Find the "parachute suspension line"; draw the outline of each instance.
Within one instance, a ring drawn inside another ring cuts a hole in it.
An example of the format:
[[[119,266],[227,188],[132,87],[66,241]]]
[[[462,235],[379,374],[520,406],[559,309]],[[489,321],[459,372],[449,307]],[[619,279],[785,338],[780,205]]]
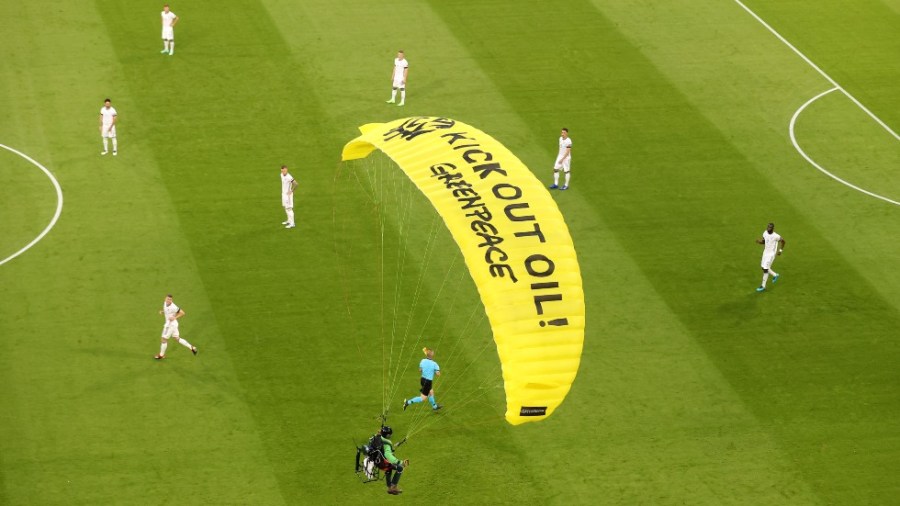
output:
[[[376,197],[374,193],[374,189],[373,184],[370,177],[367,176],[366,184],[360,179],[358,170],[351,170],[357,183],[361,190],[365,193],[368,198],[367,200],[370,202],[376,202]]]
[[[418,433],[432,426],[445,417],[457,416],[454,414],[458,411],[462,412],[466,407],[478,402],[482,402],[490,391],[489,384],[494,378],[487,378],[480,384],[460,400],[454,402],[449,406],[443,410],[440,416],[422,416],[416,425],[412,425],[406,437],[409,438]],[[493,374],[498,373],[499,365],[494,368]],[[495,407],[489,404],[487,405],[494,411]],[[502,413],[499,413],[499,419],[503,418]]]
[[[381,236],[380,240],[381,254],[381,285],[380,289],[382,322],[381,329],[382,353],[387,356],[386,364],[383,358],[383,378],[382,393],[383,399],[382,416],[386,417],[392,403],[391,386],[398,381],[397,374],[392,375],[396,333],[396,324],[399,287],[402,280],[402,270],[393,274],[394,286],[391,290],[395,300],[391,303],[390,324],[389,330],[386,323],[387,311],[388,288],[390,284],[386,271],[388,264],[394,264],[393,258],[389,258],[392,251],[396,251],[398,258],[405,257],[405,228],[407,224],[400,213],[403,200],[401,192],[397,192],[397,186],[402,183],[396,172],[390,169],[389,163],[383,162],[372,172],[377,172],[380,183],[381,204],[378,208],[378,215],[381,226]],[[398,214],[396,226],[398,237],[397,246],[393,249],[386,247],[387,236],[386,231],[389,214],[392,209],[396,209]],[[399,197],[399,202],[388,205],[386,199]],[[386,337],[389,331],[390,345],[386,346]]]
[[[442,282],[435,296],[420,330],[419,330],[414,348],[418,348],[418,346],[421,342],[421,339],[441,298],[442,294],[455,265],[457,257],[455,255],[451,260],[450,265],[442,280]],[[445,325],[446,323],[446,317],[445,319]]]
[[[378,209],[378,214],[381,225],[381,285],[382,315],[382,351],[387,357],[386,364],[383,358],[383,376],[382,395],[383,399],[382,414],[386,417],[393,399],[391,387],[399,381],[399,374],[392,374],[396,335],[398,307],[401,295],[402,279],[405,263],[407,245],[408,211],[404,212],[403,192],[399,191],[398,186],[403,186],[402,175],[392,170],[383,162],[374,172],[378,172],[381,192],[381,204]],[[393,259],[388,258],[390,251],[397,251],[397,270],[394,274],[393,301],[390,316],[390,348],[386,350],[386,337],[388,330],[385,325],[387,291],[390,283],[386,271],[388,263],[394,264]],[[392,209],[396,209],[397,247],[392,249],[386,247],[386,232],[389,213]],[[394,197],[398,202],[387,205],[386,198]],[[410,203],[408,197],[405,202]],[[399,372],[400,362],[397,367]]]
[[[457,371],[455,365],[459,358],[456,353],[463,341],[470,341],[479,332],[483,332],[482,325],[486,317],[480,298],[476,297],[473,302],[472,309],[466,319],[466,323],[463,328],[458,334],[449,354],[445,353],[445,358],[441,361],[444,370],[451,371],[454,382],[446,389],[441,388],[440,399],[451,399],[450,404],[455,407],[449,411],[446,407],[439,418],[446,417],[457,410],[460,402],[453,399],[453,394],[448,394],[456,383],[466,376],[468,369],[493,342],[489,339],[482,347],[476,356],[462,372]],[[413,430],[431,416],[430,409],[417,410],[410,424],[410,430]],[[451,304],[450,311],[447,312],[439,340],[434,347],[440,350],[444,339],[448,322],[453,318],[453,312],[455,304]],[[453,301],[455,303],[459,292],[464,285],[463,281],[470,278],[467,270],[463,269],[457,279]],[[496,376],[488,378],[490,382]],[[480,314],[476,321],[475,314]]]
[[[459,296],[464,280],[470,279],[467,269],[462,269],[456,284],[454,294],[451,299],[451,303],[449,309],[446,314],[441,330],[441,332],[434,346],[435,349],[442,349],[443,342],[447,332],[447,326],[450,321],[456,321],[452,317],[458,300],[467,300]],[[478,309],[483,307],[479,299],[476,298],[473,306],[473,310],[470,314],[462,331],[458,334],[454,350],[468,330],[471,321]],[[452,353],[443,355],[447,357],[441,361],[445,362],[446,366],[451,367],[453,355]]]
[[[447,360],[448,364],[455,356],[464,335],[469,331],[470,335],[474,335],[474,330],[470,331],[468,330],[476,314],[479,313],[479,309],[483,309],[479,300],[473,307],[465,326],[447,356]],[[474,328],[477,329],[482,323],[486,317],[486,313],[482,311]]]
[[[446,117],[408,117],[384,123],[370,123],[360,127],[360,135],[345,145],[340,157],[344,160],[363,159],[378,150],[400,168],[437,212],[460,251],[481,297],[494,339],[500,359],[474,365],[468,361],[489,338],[485,335],[459,343],[459,356],[465,358],[467,379],[458,378],[456,368],[444,380],[456,379],[449,387],[450,395],[461,389],[466,393],[482,378],[481,374],[499,361],[506,393],[506,420],[513,425],[544,420],[564,401],[577,373],[584,345],[585,302],[582,279],[575,248],[558,205],[526,165],[496,139],[474,127]],[[419,258],[426,246],[427,221],[417,198],[412,209],[413,218],[407,241],[410,268],[428,267],[424,260],[436,264],[423,283],[421,273],[417,285],[412,271],[401,282],[404,303],[397,314],[397,329],[405,329],[397,358],[391,355],[387,373],[382,375],[393,397],[401,368],[405,372],[411,365],[403,360],[413,349],[406,346],[413,328],[418,329],[426,315],[424,310],[413,316],[404,315],[406,301],[412,297],[414,309],[418,307],[420,297],[429,297],[437,291],[438,278],[432,275],[450,262],[443,233],[438,243],[428,239],[426,259]],[[469,207],[483,206],[487,209],[505,207],[507,214],[495,214],[497,230],[515,229],[517,220],[531,220],[553,233],[537,244],[525,234],[514,234],[518,239],[492,235],[493,228],[485,231],[486,242],[473,238]],[[463,137],[490,152],[492,164],[479,166],[480,177],[466,177],[464,187],[459,180],[472,166],[471,153],[449,145],[447,140]],[[354,269],[349,272],[356,286],[368,285],[367,292],[357,297],[371,321],[375,319],[377,281]],[[503,265],[484,270],[484,246],[508,239]],[[434,339],[440,331],[435,320],[445,316],[449,303],[434,308],[422,339]],[[512,278],[514,265],[531,266],[529,279],[546,282],[512,284],[494,278]],[[392,229],[383,247],[384,255],[397,254]],[[360,236],[359,228],[369,224],[369,220],[350,227],[353,239]],[[377,244],[367,243],[362,250],[375,258]],[[382,304],[388,304],[389,288],[383,288]],[[452,321],[447,328],[453,333],[462,322]],[[517,406],[538,406],[542,408],[523,412]],[[383,265],[383,274],[390,277],[393,266]],[[563,273],[549,280],[554,268]],[[393,212],[389,212],[387,224],[393,226]],[[437,248],[436,260],[431,260],[431,248]],[[383,308],[383,319],[390,317],[388,308]],[[535,290],[555,290],[541,293],[536,300]],[[397,196],[381,195],[394,203]],[[491,399],[501,395],[492,388]],[[471,202],[465,194],[479,197]],[[467,299],[456,302],[461,309]],[[399,331],[392,338],[399,342]]]
[[[418,349],[418,346],[421,342],[422,336],[441,298],[441,296],[454,269],[458,255],[451,257],[451,262],[447,269],[438,292],[435,294],[434,299],[420,331],[417,334],[416,341],[412,349]],[[410,310],[410,318],[404,336],[404,344],[406,342],[412,322],[412,316],[416,314],[415,309],[418,303],[418,295]],[[431,253],[435,249],[431,246],[425,264],[430,265]],[[395,383],[391,393],[392,401],[396,393],[397,384]],[[432,241],[436,236],[437,229],[432,229]],[[422,271],[422,277],[427,273],[427,269]]]
[[[401,171],[389,171],[393,175],[394,187],[392,194],[398,197],[398,203],[395,207],[397,212],[397,270],[394,276],[395,281],[394,292],[394,301],[391,322],[391,346],[390,355],[393,359],[394,345],[398,329],[399,312],[403,293],[402,288],[409,248],[408,233],[411,224],[410,213],[412,207],[414,186]],[[394,385],[399,381],[399,374],[393,378],[390,390],[387,394],[390,404],[393,400]]]
[[[459,298],[459,293],[465,272],[462,272],[461,276],[458,277],[454,286],[452,295],[448,295],[450,301],[449,305],[444,313],[443,321],[440,326],[441,330],[437,337],[429,339],[432,349],[440,349],[449,322],[453,320],[452,316]],[[435,298],[425,322],[418,336],[423,336],[428,323],[432,316],[436,307],[441,300],[441,296],[445,288],[457,262],[461,255],[455,255],[451,258],[451,262],[445,274],[440,288]]]
[[[365,196],[357,200],[370,208],[370,212],[378,224],[370,229],[375,233],[373,239],[378,242],[377,247],[379,251],[379,282],[382,286],[380,293],[380,331],[382,354],[382,416],[386,413],[387,401],[385,394],[390,368],[384,364],[391,359],[386,352],[386,345],[384,337],[385,317],[384,284],[385,274],[384,270],[385,251],[384,230],[386,226],[384,218],[384,175],[386,171],[379,170],[379,165],[384,165],[376,159],[369,159],[365,162],[368,167],[351,167],[347,172],[351,173],[356,186]],[[352,288],[348,280],[348,268],[342,262],[340,269],[342,274],[345,287],[345,301],[349,315],[353,320],[352,301]],[[365,356],[360,347],[359,340],[357,335],[356,344],[360,356]],[[348,228],[349,218],[341,228]],[[352,250],[354,246],[347,246],[346,249]],[[370,327],[363,331],[372,331]],[[341,251],[335,252],[340,255]]]
[[[403,277],[410,250],[410,231],[414,206],[415,187],[402,172],[390,170],[380,163],[375,170],[365,171],[369,176],[365,184],[357,178],[357,183],[372,200],[378,220],[379,250],[379,280],[381,287],[381,324],[383,376],[382,401],[382,416],[386,416],[401,385],[402,376],[400,369],[404,362],[403,357],[417,349],[422,337],[421,331],[416,340],[416,345],[406,351],[406,346],[419,303],[423,293],[424,281],[429,271],[428,267],[438,251],[439,216],[433,217],[422,268],[418,278],[398,353],[399,357],[394,357],[402,298]],[[445,360],[445,368],[453,369],[459,344],[476,332],[484,320],[486,315],[482,312],[477,322],[472,326],[475,315],[480,309],[480,299],[474,299],[479,303],[474,305],[463,330],[458,336],[451,353]],[[438,292],[422,327],[422,332],[426,329],[447,286],[461,253],[453,256]],[[389,263],[392,250],[397,251],[393,310],[388,310]],[[388,247],[388,222],[392,206],[396,212],[397,248]],[[433,347],[439,347],[444,340],[447,324],[451,319],[456,302],[455,296],[442,326],[442,330],[438,343]],[[421,424],[431,415],[430,410],[419,410],[412,421],[410,430]],[[455,380],[441,395],[446,395],[472,365],[470,362],[461,375],[453,374]],[[458,293],[468,272],[462,270],[453,290]],[[389,349],[387,341],[387,318],[391,324]],[[455,412],[460,404],[455,402],[451,412]],[[476,357],[480,356],[486,348],[482,348]],[[396,202],[385,202],[392,197]],[[478,399],[486,393],[481,390]],[[397,365],[393,364],[394,358],[398,358]]]
[[[424,322],[421,329],[418,333],[415,343],[412,348],[416,350],[421,342],[421,338],[424,332],[437,304],[440,299],[440,297],[450,273],[452,272],[456,258],[454,257],[448,270],[444,277],[443,281],[440,288],[435,296],[434,301]],[[392,390],[391,400],[397,392]],[[406,334],[404,337],[404,344],[406,339]]]
[[[379,241],[380,260],[379,273],[380,323],[379,334],[381,338],[382,352],[382,375],[383,379],[382,390],[382,418],[386,417],[389,404],[386,394],[387,385],[391,382],[390,373],[391,369],[392,351],[388,351],[386,343],[385,298],[385,241],[386,211],[385,192],[384,188],[386,176],[384,172],[377,165],[372,172],[378,178],[379,198],[377,209],[380,236]],[[391,350],[393,346],[393,336],[391,342]]]
[[[384,199],[384,176],[376,169],[371,171],[373,176],[377,180],[378,198],[376,205],[380,237],[379,249],[380,253],[379,277],[380,285],[379,295],[380,301],[380,317],[379,334],[381,338],[382,350],[382,376],[383,380],[382,387],[382,417],[386,413],[387,407],[387,400],[385,396],[385,386],[390,380],[389,376],[385,376],[385,371],[389,374],[390,366],[385,369],[385,311],[384,288],[385,275],[384,271],[385,251],[384,236],[385,222],[383,209],[385,204]],[[390,355],[388,355],[388,361],[390,361]]]
[[[399,370],[403,363],[403,358],[405,354],[405,347],[409,332],[421,292],[422,285],[430,263],[431,255],[437,234],[437,229],[438,218],[436,215],[432,221],[431,229],[424,256],[425,261],[417,280],[412,303],[403,335],[403,339],[400,347],[398,361],[394,375],[390,393],[389,401],[393,400],[398,384],[400,376]]]
[[[411,425],[406,436],[406,440],[437,423],[440,419],[445,418],[473,403],[477,401],[481,401],[491,389],[487,388],[490,382],[495,381],[501,365],[497,364],[493,369],[492,373],[487,376],[479,385],[467,394],[460,400],[455,402],[443,410],[441,416],[433,416],[429,418],[428,416],[417,416]]]
[[[481,354],[489,347],[492,341],[488,340],[481,348],[474,358],[469,362],[466,368],[459,372],[453,370],[453,381],[446,389],[442,389],[441,393],[441,397],[446,399],[457,383],[466,377],[466,373],[472,364],[476,363]],[[483,311],[477,323],[469,330],[469,324],[477,311],[479,307],[476,305],[475,309],[471,314],[466,326],[456,342],[459,343],[465,337],[469,340],[479,329],[486,316]],[[428,410],[423,410],[417,414],[412,423],[411,427],[418,425],[428,414]],[[445,364],[445,369],[452,369],[455,362],[449,357]],[[449,413],[455,412],[458,407],[458,402],[451,403],[457,407],[443,412],[442,417]],[[488,382],[497,376],[488,376]],[[495,369],[499,368],[499,364]],[[453,395],[450,395],[451,400]]]
[[[351,306],[350,298],[351,296],[349,287],[348,276],[344,263],[340,261],[341,255],[341,250],[338,240],[338,236],[344,237],[344,225],[340,225],[338,219],[337,205],[332,201],[333,243],[335,256],[338,260],[337,264],[338,276],[343,288],[342,292],[344,304],[348,319],[351,323],[351,328],[355,328],[356,323]],[[354,335],[354,344],[361,359],[365,357],[360,345],[360,341],[358,336]],[[334,177],[333,188],[337,186],[344,168],[339,165]],[[363,186],[356,171],[352,171],[358,185],[365,191]]]
[[[379,187],[379,179],[378,171],[374,169],[370,170],[360,170],[356,167],[351,167],[349,172],[351,172],[358,188],[363,192],[366,198],[361,201],[372,207],[375,214],[379,219],[378,228],[382,228],[380,217],[380,208],[383,206],[382,197]],[[382,411],[384,411],[385,404],[384,391],[384,385],[386,382],[384,375],[385,368],[383,363],[385,359],[384,347],[382,342]],[[350,283],[345,281],[347,288],[347,295],[348,313],[352,313],[352,309],[350,305]],[[367,169],[375,166],[375,160],[368,160],[369,167]],[[376,235],[382,232],[377,229],[375,229]],[[360,177],[360,172],[363,172],[363,178]],[[347,271],[342,265],[342,271]],[[357,348],[359,348],[358,337],[357,340]]]
[[[493,343],[489,338],[481,347],[477,354],[471,359],[466,367],[460,372],[454,371],[453,377],[454,377],[453,381],[445,388],[443,388],[443,395],[446,397],[461,380],[462,378],[466,377],[466,372],[477,362],[480,357]]]
[[[436,416],[426,411],[419,415],[409,427],[406,437],[407,439],[431,427],[442,419],[450,417],[456,418],[458,412],[464,412],[465,408],[477,402],[483,402],[490,390],[489,384],[492,379],[487,379],[462,398],[463,399],[454,400],[452,404],[442,410],[440,415]],[[488,403],[492,411],[496,413],[496,408]],[[497,413],[499,419],[503,418],[503,413]],[[496,373],[499,366],[493,371]]]

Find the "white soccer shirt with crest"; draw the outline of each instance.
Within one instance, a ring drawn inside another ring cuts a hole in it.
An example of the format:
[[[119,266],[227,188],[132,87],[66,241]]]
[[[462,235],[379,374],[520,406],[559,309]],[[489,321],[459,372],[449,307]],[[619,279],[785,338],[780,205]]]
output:
[[[177,17],[174,12],[170,11],[169,12],[161,11],[162,25],[162,38],[168,40],[174,40],[174,29],[172,24],[175,18]]]
[[[762,237],[764,241],[764,248],[761,261],[761,267],[764,269],[769,269],[775,258],[782,237],[774,231],[770,234],[767,230],[763,232]]]
[[[111,106],[108,108],[104,106],[101,109],[100,114],[102,118],[102,133],[103,137],[108,137],[112,138],[116,136],[114,123],[114,119],[117,115],[117,112],[115,108]]]
[[[408,61],[404,58],[395,58],[394,63],[393,82],[393,86],[397,88],[402,88],[405,86],[404,79],[404,72],[408,67]]]
[[[294,179],[290,173],[281,175],[282,189],[282,199],[283,207],[289,208],[293,208],[293,194],[292,190],[293,184]]]
[[[557,159],[555,165],[557,169],[561,168],[568,172],[570,168],[572,141],[570,137],[563,138],[562,135],[559,139],[559,150]],[[569,156],[564,160],[561,159],[566,155],[566,150],[569,150]]]
[[[163,314],[165,318],[165,324],[163,328],[162,335],[164,338],[179,337],[179,332],[178,328],[179,324],[177,318],[169,322],[169,317],[174,317],[180,310],[181,308],[173,302],[172,304],[163,306]]]

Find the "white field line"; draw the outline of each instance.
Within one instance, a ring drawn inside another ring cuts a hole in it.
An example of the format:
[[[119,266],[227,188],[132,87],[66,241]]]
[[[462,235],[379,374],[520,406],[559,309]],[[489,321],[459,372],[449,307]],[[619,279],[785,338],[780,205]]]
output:
[[[801,155],[804,159],[820,171],[840,183],[865,194],[892,204],[900,206],[900,202],[895,201],[880,195],[873,193],[848,182],[836,176],[825,169],[809,157],[802,149],[797,141],[795,134],[795,125],[797,120],[800,115],[807,107],[820,98],[839,89],[838,87],[834,87],[817,95],[806,102],[795,112],[790,121],[789,126],[789,132],[791,141],[794,147]]]
[[[25,246],[18,251],[4,259],[0,260],[0,266],[19,256],[28,250],[41,240],[55,225],[63,209],[63,196],[61,187],[56,179],[50,171],[38,162],[27,155],[13,148],[0,144],[0,147],[14,153],[33,164],[45,173],[55,187],[58,201],[56,210],[54,215],[50,222],[42,232],[38,236]]]
[[[833,79],[788,41],[766,22],[739,0],[733,0],[739,5],[795,53],[814,69],[823,77],[832,84],[835,89],[840,91],[893,136],[896,140],[900,140],[900,136],[879,118],[842,87]]]

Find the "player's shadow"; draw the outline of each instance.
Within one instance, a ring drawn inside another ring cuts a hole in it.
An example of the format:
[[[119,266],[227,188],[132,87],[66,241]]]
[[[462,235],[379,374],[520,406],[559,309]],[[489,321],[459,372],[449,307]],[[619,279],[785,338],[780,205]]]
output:
[[[760,303],[766,294],[756,292],[755,289],[749,289],[747,293],[725,301],[718,305],[717,310],[723,320],[727,321],[731,321],[736,324],[740,324],[757,318],[761,313]]]
[[[103,376],[103,379],[88,386],[86,390],[104,388],[110,384],[121,385],[150,377],[155,380],[162,376],[167,376],[166,380],[177,377],[182,381],[200,386],[204,389],[213,390],[227,396],[241,397],[242,394],[236,383],[210,365],[210,361],[201,356],[193,356],[188,349],[173,349],[170,343],[171,356],[159,361],[153,358],[153,354],[144,350],[136,352],[125,349],[112,349],[100,347],[77,346],[76,352],[103,361],[113,360],[118,364],[127,363],[128,367]],[[200,353],[206,356],[206,350]],[[140,370],[141,374],[136,374],[136,370]]]
[[[92,347],[78,346],[74,348],[76,352],[94,357],[105,357],[124,360],[134,359],[136,356],[134,352],[131,352],[125,349],[119,349],[104,347]],[[146,354],[145,354],[145,356],[151,356]]]

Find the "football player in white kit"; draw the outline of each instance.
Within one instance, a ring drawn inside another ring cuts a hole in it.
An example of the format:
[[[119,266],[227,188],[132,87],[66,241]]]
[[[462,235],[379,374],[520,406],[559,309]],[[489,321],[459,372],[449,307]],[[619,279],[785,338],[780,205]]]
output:
[[[111,101],[108,97],[104,102],[104,106],[100,109],[100,130],[103,143],[103,150],[100,155],[106,155],[108,152],[108,145],[109,139],[112,139],[113,149],[113,156],[117,156],[117,143],[116,132],[117,112],[115,108],[111,106]]]
[[[397,56],[394,61],[394,66],[391,73],[392,85],[392,92],[391,99],[386,102],[389,103],[395,103],[398,89],[400,90],[400,102],[396,104],[399,106],[403,106],[405,102],[405,89],[408,73],[408,63],[404,55],[404,50],[399,50]]]
[[[772,281],[775,285],[780,275],[771,269],[771,266],[774,261],[776,255],[781,255],[786,242],[778,233],[774,232],[774,223],[769,223],[761,238],[755,241],[759,244],[764,244],[764,249],[761,261],[761,266],[763,273],[761,286],[756,289],[757,293],[765,290],[767,281],[770,273],[773,277]]]
[[[159,311],[165,318],[165,324],[162,332],[160,352],[153,357],[158,360],[164,359],[169,339],[174,337],[181,344],[191,350],[195,356],[198,352],[197,348],[185,340],[180,337],[178,319],[184,316],[185,312],[173,302],[173,296],[169,293],[165,299],[163,309]]]
[[[160,53],[172,55],[174,54],[174,27],[178,20],[178,18],[175,13],[170,11],[168,4],[165,4],[161,13],[162,31],[162,37],[164,45],[164,49]]]
[[[295,228],[295,223],[293,207],[293,196],[294,191],[299,184],[289,173],[286,165],[281,165],[282,204],[285,210],[287,216],[287,220],[281,223],[288,229]]]
[[[548,188],[553,189],[567,190],[569,186],[570,176],[570,169],[572,140],[568,137],[568,128],[562,128],[559,140],[559,150],[557,158],[554,165],[554,183]],[[559,188],[559,173],[561,169],[565,174],[565,181],[563,186]]]

